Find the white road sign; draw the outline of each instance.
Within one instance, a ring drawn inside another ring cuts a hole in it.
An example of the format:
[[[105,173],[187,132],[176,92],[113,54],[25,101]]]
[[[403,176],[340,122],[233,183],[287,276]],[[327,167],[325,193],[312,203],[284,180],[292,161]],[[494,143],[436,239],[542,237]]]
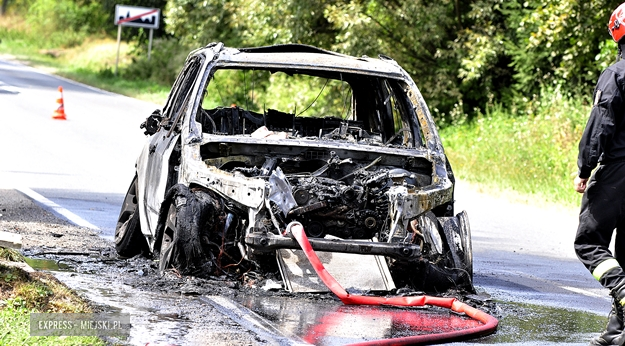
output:
[[[159,29],[160,9],[121,5],[116,5],[115,16],[115,25],[130,26],[147,28],[152,29]]]

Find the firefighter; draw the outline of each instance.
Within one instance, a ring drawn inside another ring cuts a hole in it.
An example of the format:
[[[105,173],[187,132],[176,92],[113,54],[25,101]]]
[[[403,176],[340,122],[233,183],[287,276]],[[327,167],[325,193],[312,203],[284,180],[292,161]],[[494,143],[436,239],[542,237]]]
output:
[[[579,259],[599,282],[610,291],[613,302],[606,329],[601,335],[591,340],[590,345],[618,345],[625,342],[623,335],[623,314],[625,303],[625,273],[623,269],[625,262],[625,61],[622,56],[625,44],[625,2],[614,11],[609,20],[608,29],[618,48],[619,60],[601,73],[593,95],[593,106],[585,129],[579,144],[578,167],[578,175],[574,180],[574,187],[576,191],[583,194],[580,211],[579,224],[574,244],[575,251]],[[616,228],[615,255],[608,249],[611,237]]]

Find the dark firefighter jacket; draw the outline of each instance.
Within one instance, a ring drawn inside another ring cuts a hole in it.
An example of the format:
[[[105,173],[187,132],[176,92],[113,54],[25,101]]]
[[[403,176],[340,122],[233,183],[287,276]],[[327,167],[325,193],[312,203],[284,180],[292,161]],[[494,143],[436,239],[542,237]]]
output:
[[[578,168],[578,177],[587,179],[598,163],[607,164],[614,162],[625,161],[625,58],[607,68],[600,76],[593,95],[593,106],[585,129],[579,145]]]

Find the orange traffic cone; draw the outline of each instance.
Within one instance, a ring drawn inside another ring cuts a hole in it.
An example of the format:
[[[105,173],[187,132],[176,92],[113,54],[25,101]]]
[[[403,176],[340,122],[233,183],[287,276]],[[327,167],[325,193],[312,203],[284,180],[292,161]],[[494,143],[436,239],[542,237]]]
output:
[[[60,85],[59,85],[58,90],[60,93],[60,98],[57,99],[57,103],[59,104],[58,108],[53,112],[52,118],[58,120],[66,120],[66,115],[64,111],[63,89]]]

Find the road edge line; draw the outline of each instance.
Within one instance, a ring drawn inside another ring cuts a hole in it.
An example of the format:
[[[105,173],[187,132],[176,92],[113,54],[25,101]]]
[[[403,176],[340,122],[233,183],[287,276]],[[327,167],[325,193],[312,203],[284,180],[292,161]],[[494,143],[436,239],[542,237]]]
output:
[[[601,295],[590,291],[585,289],[578,288],[569,286],[560,286],[560,288],[576,293],[591,297],[609,299],[609,297],[605,295]]]
[[[198,299],[209,304],[223,315],[237,323],[242,327],[258,335],[267,339],[268,343],[280,346],[302,346],[310,344],[293,335],[287,336],[269,321],[264,319],[254,312],[229,298],[218,296],[202,296]]]
[[[89,228],[95,230],[100,230],[99,227],[92,224],[81,217],[77,215],[65,208],[48,199],[40,194],[27,187],[16,187],[15,189],[33,200],[40,205],[58,215],[59,215],[68,221],[78,226],[83,227]]]

